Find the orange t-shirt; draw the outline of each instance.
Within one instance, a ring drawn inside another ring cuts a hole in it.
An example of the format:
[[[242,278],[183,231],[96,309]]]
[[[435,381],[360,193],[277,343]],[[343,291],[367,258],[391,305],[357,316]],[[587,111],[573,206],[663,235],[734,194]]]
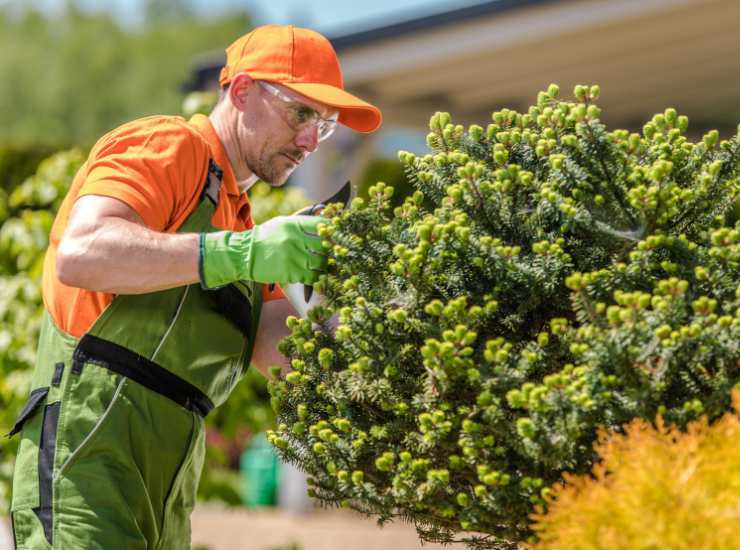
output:
[[[247,193],[240,192],[226,152],[208,118],[203,115],[195,115],[190,121],[174,116],[152,116],[129,122],[103,136],[92,149],[87,160],[77,173],[54,221],[44,262],[42,289],[45,306],[58,328],[76,337],[82,337],[113,298],[113,294],[66,286],[59,281],[56,274],[56,253],[73,205],[78,197],[86,195],[103,195],[121,200],[136,211],[148,227],[156,231],[174,233],[197,206],[211,157],[223,170],[223,181],[220,189],[219,202],[211,221],[218,229],[240,231],[254,227]],[[285,298],[278,285],[272,293],[263,285],[263,300]]]

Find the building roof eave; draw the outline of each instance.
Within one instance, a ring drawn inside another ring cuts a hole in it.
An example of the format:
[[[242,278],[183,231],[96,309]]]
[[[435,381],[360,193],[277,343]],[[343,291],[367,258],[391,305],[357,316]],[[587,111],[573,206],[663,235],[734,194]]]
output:
[[[418,32],[455,24],[480,17],[493,15],[519,9],[525,9],[532,6],[556,2],[561,0],[494,0],[457,9],[406,20],[391,24],[374,27],[359,31],[346,34],[336,35],[329,34],[328,37],[334,47],[339,53],[350,48]]]

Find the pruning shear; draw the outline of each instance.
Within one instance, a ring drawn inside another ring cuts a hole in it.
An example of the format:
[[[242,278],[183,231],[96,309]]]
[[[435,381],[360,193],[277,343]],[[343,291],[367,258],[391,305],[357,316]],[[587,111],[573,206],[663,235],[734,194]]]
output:
[[[322,302],[323,297],[317,293],[314,294],[312,285],[305,285],[301,283],[294,283],[283,286],[283,290],[288,300],[293,306],[302,318],[306,318],[308,310]],[[326,200],[314,204],[306,207],[296,212],[295,215],[321,215],[322,211],[328,204],[337,203],[342,203],[345,209],[350,203],[355,191],[348,180],[339,190]]]

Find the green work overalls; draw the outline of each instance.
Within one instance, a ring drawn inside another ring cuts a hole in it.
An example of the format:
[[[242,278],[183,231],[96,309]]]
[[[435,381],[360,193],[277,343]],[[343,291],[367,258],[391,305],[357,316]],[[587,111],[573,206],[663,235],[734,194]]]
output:
[[[80,340],[60,331],[45,312],[30,397],[10,435],[22,430],[13,483],[12,518],[17,549],[190,549],[190,518],[204,457],[204,417],[212,408],[224,402],[248,366],[261,308],[261,285],[245,281],[208,292],[196,284],[148,294],[117,296]],[[180,228],[179,232],[205,232],[218,230],[210,224],[218,200],[222,171],[211,161],[199,205]]]

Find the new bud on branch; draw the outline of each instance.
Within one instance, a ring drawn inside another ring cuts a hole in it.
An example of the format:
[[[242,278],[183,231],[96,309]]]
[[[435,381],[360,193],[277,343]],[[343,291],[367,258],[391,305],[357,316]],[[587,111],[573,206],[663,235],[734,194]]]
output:
[[[385,521],[398,517],[414,522],[422,539],[433,541],[463,540],[478,548],[510,548],[533,536],[529,515],[546,509],[551,486],[566,472],[585,473],[593,466],[597,426],[616,429],[635,418],[653,419],[660,413],[666,422],[682,426],[703,413],[714,419],[730,408],[730,391],[740,379],[740,229],[731,215],[740,183],[740,135],[721,141],[715,131],[694,144],[684,136],[689,121],[670,107],[647,123],[642,134],[607,129],[600,121],[599,86],[575,86],[574,101],[561,100],[559,87],[551,85],[525,114],[506,109],[493,113],[489,125],[456,126],[448,113],[437,113],[430,119],[429,154],[398,153],[416,192],[392,210],[392,188],[380,183],[345,211],[334,210],[323,235],[331,259],[329,273],[318,283],[328,302],[308,320],[290,320],[291,335],[281,343],[281,351],[293,360],[297,370],[271,387],[281,426],[269,436],[283,456],[311,474],[312,494],[326,504],[345,505]],[[340,324],[333,333],[326,321],[336,313]]]

